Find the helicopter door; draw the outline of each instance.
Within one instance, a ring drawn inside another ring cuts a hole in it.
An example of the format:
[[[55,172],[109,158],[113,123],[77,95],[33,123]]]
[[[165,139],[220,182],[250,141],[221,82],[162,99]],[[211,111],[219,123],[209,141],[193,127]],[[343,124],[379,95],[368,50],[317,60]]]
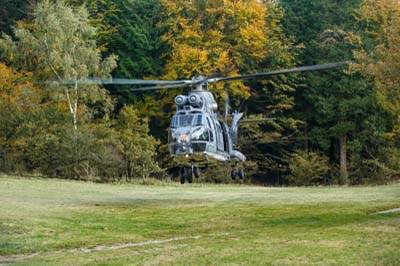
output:
[[[216,126],[216,132],[217,146],[218,150],[223,151],[224,151],[224,140],[220,124],[217,121]]]
[[[224,151],[229,152],[229,133],[227,128],[225,124],[221,121],[219,121],[220,125],[222,129],[223,136],[224,150]]]

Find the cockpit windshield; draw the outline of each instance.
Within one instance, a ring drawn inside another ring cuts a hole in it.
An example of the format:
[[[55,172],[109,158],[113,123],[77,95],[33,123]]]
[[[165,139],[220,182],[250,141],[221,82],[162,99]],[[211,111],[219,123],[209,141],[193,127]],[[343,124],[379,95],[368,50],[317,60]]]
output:
[[[203,115],[201,114],[179,114],[174,116],[173,117],[171,123],[171,128],[184,127],[196,126],[200,126],[204,124],[203,121]]]

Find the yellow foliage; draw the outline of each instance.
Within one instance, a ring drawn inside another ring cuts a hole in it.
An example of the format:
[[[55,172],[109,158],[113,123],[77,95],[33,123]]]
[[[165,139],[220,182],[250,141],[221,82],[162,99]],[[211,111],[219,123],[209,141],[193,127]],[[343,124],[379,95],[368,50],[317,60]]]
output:
[[[69,112],[69,108],[67,103],[65,102],[56,102],[55,105],[59,111],[63,113],[67,113]]]
[[[208,52],[200,48],[193,47],[186,44],[182,44],[175,49],[172,53],[171,57],[171,61],[166,66],[169,70],[168,74],[165,76],[169,79],[176,79],[183,76],[190,77],[194,73],[198,74],[207,72],[208,62]]]
[[[357,52],[355,55],[359,63],[352,65],[356,70],[360,70],[375,83],[377,100],[383,108],[392,113],[398,118],[396,131],[398,132],[400,128],[400,2],[396,0],[364,0],[363,4],[358,12],[358,22],[365,28],[367,33],[373,40],[375,47],[372,51],[365,51]]]
[[[164,21],[158,25],[166,31],[162,38],[171,46],[172,52],[169,56],[164,79],[187,79],[195,75],[210,75],[219,71],[225,75],[233,76],[238,74],[243,69],[249,68],[248,62],[259,63],[266,55],[265,45],[267,40],[265,16],[266,6],[263,2],[255,0],[215,0],[200,2],[196,1],[162,0],[161,2],[164,9]],[[210,88],[219,96],[227,88],[232,94],[244,97],[249,97],[249,89],[241,80]]]
[[[22,74],[16,71],[2,63],[0,63],[0,100],[2,103],[6,103],[13,107],[16,103],[23,104],[28,102],[38,104],[41,98],[38,96],[38,90],[30,83],[26,80],[31,74]]]

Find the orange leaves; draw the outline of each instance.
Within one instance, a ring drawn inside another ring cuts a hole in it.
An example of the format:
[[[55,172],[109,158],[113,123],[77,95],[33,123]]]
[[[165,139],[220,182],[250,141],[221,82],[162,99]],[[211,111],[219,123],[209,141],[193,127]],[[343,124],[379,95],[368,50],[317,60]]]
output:
[[[0,64],[0,101],[11,103],[9,104],[23,103],[27,101],[36,103],[39,102],[39,98],[37,95],[37,89],[34,88],[33,85],[26,80],[29,74],[22,74],[12,69],[1,63]]]
[[[259,62],[266,56],[265,44],[266,40],[266,27],[265,17],[266,7],[262,2],[255,0],[248,1],[242,0],[235,1],[227,0],[195,1],[190,2],[178,0],[166,1],[161,2],[164,8],[164,21],[158,26],[165,30],[163,38],[171,47],[166,68],[165,78],[174,79],[187,79],[194,75],[209,75],[219,71],[227,75],[237,75],[243,69],[250,68],[245,64]],[[226,89],[235,95],[245,97],[249,96],[248,88],[240,80],[223,85],[211,87],[219,95]]]
[[[0,86],[5,86],[6,84],[10,84],[10,81],[17,79],[18,76],[16,72],[2,63],[0,63]]]

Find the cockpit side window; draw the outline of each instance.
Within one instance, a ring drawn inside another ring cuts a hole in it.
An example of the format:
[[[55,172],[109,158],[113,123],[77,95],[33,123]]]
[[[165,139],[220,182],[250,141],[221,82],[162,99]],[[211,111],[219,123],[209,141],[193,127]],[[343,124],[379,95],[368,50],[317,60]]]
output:
[[[202,114],[198,114],[196,120],[195,126],[199,126],[203,125],[203,118]]]
[[[210,129],[209,133],[210,141],[213,142],[214,141],[213,134],[213,133]]]
[[[172,118],[171,124],[171,128],[176,128],[177,126],[177,118],[178,117],[174,116]]]
[[[206,121],[207,120],[208,127],[211,128],[212,128],[211,123],[209,118],[207,117]]]

